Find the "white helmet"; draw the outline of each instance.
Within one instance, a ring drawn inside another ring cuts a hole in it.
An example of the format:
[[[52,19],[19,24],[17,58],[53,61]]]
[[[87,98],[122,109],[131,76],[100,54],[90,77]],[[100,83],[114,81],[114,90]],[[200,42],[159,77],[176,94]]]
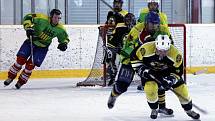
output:
[[[159,4],[160,2],[160,0],[147,0],[148,3],[155,2]]]
[[[168,35],[158,35],[156,39],[155,40],[156,49],[161,50],[169,50],[170,48],[171,42]]]

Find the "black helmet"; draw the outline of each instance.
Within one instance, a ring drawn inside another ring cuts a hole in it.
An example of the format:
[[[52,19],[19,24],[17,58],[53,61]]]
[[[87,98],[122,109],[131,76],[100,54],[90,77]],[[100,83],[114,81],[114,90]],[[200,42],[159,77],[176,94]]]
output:
[[[116,2],[123,3],[123,0],[115,0],[112,2]]]
[[[136,25],[136,20],[135,15],[131,13],[127,13],[124,18],[124,22],[126,26],[130,29],[135,25]]]
[[[123,0],[114,0],[113,3],[113,8],[115,12],[118,12],[122,10],[122,8]],[[116,3],[117,3],[117,4],[116,5]]]
[[[52,9],[50,13],[50,15],[52,18],[54,14],[58,15],[62,14],[60,10],[58,9]]]

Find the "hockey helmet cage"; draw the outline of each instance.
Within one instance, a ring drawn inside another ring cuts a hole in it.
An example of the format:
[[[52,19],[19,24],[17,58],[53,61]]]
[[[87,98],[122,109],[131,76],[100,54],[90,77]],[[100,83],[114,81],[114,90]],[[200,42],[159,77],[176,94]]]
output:
[[[158,35],[156,39],[155,40],[155,45],[157,50],[165,50],[166,51],[170,49],[171,42],[168,35]]]

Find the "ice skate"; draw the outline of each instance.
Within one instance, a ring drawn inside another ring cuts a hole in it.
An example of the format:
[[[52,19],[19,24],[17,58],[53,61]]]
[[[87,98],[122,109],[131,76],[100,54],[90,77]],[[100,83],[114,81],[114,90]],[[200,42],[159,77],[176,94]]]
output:
[[[24,86],[24,84],[17,82],[15,85],[16,89],[20,89],[23,84]]]
[[[152,109],[151,113],[150,118],[155,119],[157,118],[158,112],[156,109]]]
[[[164,108],[160,108],[159,110],[158,108],[158,113],[164,114],[167,115],[173,115],[173,110],[172,109]]]
[[[107,104],[109,109],[112,109],[114,106],[117,96],[114,96],[110,95],[108,100],[108,104]]]
[[[137,86],[137,90],[143,91],[144,89],[142,85],[143,84],[141,84]]]
[[[4,82],[4,85],[7,86],[11,83],[12,83],[13,79],[8,78],[8,80],[7,78]]]
[[[108,86],[112,86],[114,82],[114,79],[110,79],[109,84],[108,82]]]
[[[187,111],[186,110],[187,115],[194,119],[199,119],[200,117],[201,116],[197,113],[191,110]]]

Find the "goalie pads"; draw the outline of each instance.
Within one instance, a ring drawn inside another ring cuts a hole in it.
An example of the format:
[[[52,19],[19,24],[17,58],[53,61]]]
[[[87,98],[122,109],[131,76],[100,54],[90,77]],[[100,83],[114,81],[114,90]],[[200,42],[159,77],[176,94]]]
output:
[[[126,92],[128,87],[132,81],[133,80],[134,74],[135,73],[133,69],[130,65],[121,64],[119,68],[119,70],[116,76],[116,80],[115,87],[116,92],[120,94]]]

